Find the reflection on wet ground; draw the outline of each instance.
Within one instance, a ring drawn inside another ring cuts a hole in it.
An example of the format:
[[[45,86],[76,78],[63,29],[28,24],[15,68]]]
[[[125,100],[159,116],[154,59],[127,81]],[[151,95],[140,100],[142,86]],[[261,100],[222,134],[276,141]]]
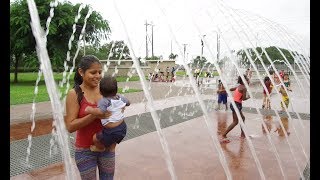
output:
[[[299,179],[300,175],[298,170],[303,173],[308,161],[302,152],[302,146],[309,157],[310,151],[310,114],[306,113],[299,113],[302,119],[302,124],[306,127],[302,129],[295,113],[291,114],[292,122],[284,112],[279,114],[281,118],[276,117],[274,111],[261,111],[262,117],[258,114],[252,103],[248,102],[243,109],[246,120],[245,124],[248,131],[249,137],[252,142],[267,179],[283,179],[269,141],[268,142],[266,130],[262,126],[262,120],[264,121],[271,136],[272,142],[274,143],[284,167],[284,171],[288,179]],[[213,179],[224,180],[226,177],[213,143],[208,132],[209,130],[204,120],[198,104],[194,105],[185,105],[166,108],[157,112],[161,115],[161,126],[168,142],[174,165],[178,179]],[[142,114],[139,116],[140,128],[128,133],[133,137],[123,142],[117,147],[116,156],[116,179],[171,179],[166,166],[160,142],[154,127],[148,123],[151,118],[149,114]],[[230,168],[233,179],[260,179],[260,176],[248,145],[247,139],[240,138],[240,125],[238,124],[228,135],[232,142],[225,144],[221,144],[225,157]],[[41,168],[33,170],[27,173],[12,177],[10,179],[64,179],[65,174],[62,163],[57,163]],[[209,118],[215,123],[216,127],[213,131],[219,136],[226,130],[228,125],[232,122],[232,116],[231,111],[209,111]],[[10,141],[16,142],[26,138],[30,131],[31,123],[24,123],[15,125],[10,127]],[[51,133],[52,127],[52,118],[51,120],[37,121],[33,137],[46,135]],[[136,118],[129,121],[130,117],[127,117],[128,129],[132,128]],[[293,154],[290,149],[284,132],[292,132],[288,137],[288,141],[292,144]],[[133,111],[144,112],[146,107],[141,108],[137,105]],[[25,153],[26,149],[22,147],[23,157],[21,158],[25,159]],[[302,145],[298,142],[297,136],[301,137]],[[206,103],[214,105],[214,102],[205,100]],[[284,131],[280,128],[280,120],[284,127]],[[305,132],[306,136],[301,136],[303,129]],[[292,131],[294,126],[297,131]],[[296,167],[296,160],[299,167]],[[172,110],[176,114],[171,114]]]

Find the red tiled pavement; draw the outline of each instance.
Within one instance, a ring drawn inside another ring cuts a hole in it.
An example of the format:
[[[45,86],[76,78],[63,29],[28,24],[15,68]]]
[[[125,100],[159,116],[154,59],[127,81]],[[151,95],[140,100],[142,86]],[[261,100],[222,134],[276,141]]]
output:
[[[202,179],[226,179],[225,174],[220,162],[218,154],[214,147],[213,141],[210,136],[205,122],[202,116],[167,128],[162,130],[167,140],[176,174],[179,179],[187,180]],[[170,179],[170,175],[167,168],[163,151],[156,131],[123,142],[117,146],[116,157],[116,166],[115,179],[133,179],[131,180],[148,179],[157,180]],[[274,132],[278,123],[276,117],[269,117],[267,121],[270,129],[271,138],[279,154],[283,167],[284,172],[288,179],[296,180],[300,178],[296,165],[295,158],[302,173],[307,161],[303,154],[299,141],[302,143],[308,158],[310,155],[310,147],[309,138],[310,121],[302,121],[306,133],[304,138],[301,126],[296,118],[291,122],[282,118],[285,127],[291,132],[287,141],[283,136],[281,131]],[[244,179],[260,179],[260,175],[248,145],[247,141],[239,138],[240,132],[239,125],[228,134],[232,141],[230,143],[221,145],[233,178],[237,180]],[[246,126],[252,142],[266,179],[283,179],[277,161],[267,137],[262,130],[260,119],[264,119],[256,114],[244,113],[246,117]],[[32,171],[27,173],[10,178],[15,180],[26,179],[64,179],[64,170],[62,164],[55,164],[44,168]],[[231,112],[209,112],[210,121],[218,122],[212,130],[215,132],[222,132],[232,120]],[[51,124],[48,120],[43,126],[39,124],[43,132],[51,132]],[[290,142],[294,156],[293,156],[287,142]],[[13,132],[10,137],[17,139]],[[24,125],[29,128],[31,125]]]

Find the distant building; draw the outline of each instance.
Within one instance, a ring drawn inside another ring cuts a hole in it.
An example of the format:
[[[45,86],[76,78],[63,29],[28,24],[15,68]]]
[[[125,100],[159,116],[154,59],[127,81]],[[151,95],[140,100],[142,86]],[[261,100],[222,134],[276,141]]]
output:
[[[111,75],[117,71],[116,75],[117,74],[119,76],[127,76],[128,71],[133,67],[133,61],[131,58],[130,60],[101,60],[100,61],[103,65],[107,67],[107,71],[106,74]],[[154,73],[155,71],[155,69],[157,69],[164,72],[167,66],[168,67],[172,68],[170,67],[176,66],[175,61],[176,60],[146,60],[143,64],[140,60],[140,66],[146,76],[150,73]],[[119,62],[119,61],[120,61],[120,65]],[[159,65],[158,63],[159,61]]]

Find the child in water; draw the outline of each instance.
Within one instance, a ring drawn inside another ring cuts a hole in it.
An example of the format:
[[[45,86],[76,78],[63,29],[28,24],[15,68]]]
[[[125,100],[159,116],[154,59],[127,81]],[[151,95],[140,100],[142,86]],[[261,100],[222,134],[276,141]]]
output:
[[[222,102],[225,106],[225,111],[229,110],[228,109],[227,100],[227,93],[223,84],[220,79],[218,82],[218,91],[217,89],[218,97],[218,104],[216,110],[220,110],[220,105]]]
[[[291,87],[290,78],[289,80],[289,76],[286,72],[283,76],[283,80],[285,87],[286,85],[287,90],[292,91]]]
[[[285,92],[285,87],[284,85],[280,85],[279,93],[280,92],[282,96],[282,101],[280,102],[282,110],[283,111],[285,111],[284,105],[286,106],[287,109],[289,105],[289,97],[286,91]],[[284,103],[283,105],[283,101]]]
[[[233,98],[234,101],[236,106],[235,107],[231,104],[230,103],[230,108],[232,111],[233,120],[232,124],[230,124],[226,130],[222,135],[221,143],[227,143],[231,141],[227,138],[227,134],[238,124],[238,117],[236,113],[235,108],[237,108],[240,114],[243,121],[243,122],[245,121],[245,117],[242,112],[242,101],[244,101],[250,98],[250,97],[246,95],[247,91],[247,89],[244,84],[243,79],[242,81],[241,76],[239,76],[238,79],[238,86],[230,89],[230,91],[234,91]],[[245,135],[241,127],[241,137],[245,139]],[[249,80],[245,74],[244,76],[244,80],[248,82]]]
[[[263,90],[263,103],[262,108],[265,109],[263,108],[270,109],[271,107],[270,102],[270,98],[268,97],[266,92],[264,88]],[[271,91],[272,89],[271,84],[272,84],[270,79],[267,75],[264,79],[264,83],[268,91],[269,95],[271,95]]]

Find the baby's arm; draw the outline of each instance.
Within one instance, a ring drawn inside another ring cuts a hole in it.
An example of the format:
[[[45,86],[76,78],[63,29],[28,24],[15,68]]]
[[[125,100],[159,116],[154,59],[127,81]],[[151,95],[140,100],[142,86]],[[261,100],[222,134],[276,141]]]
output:
[[[85,110],[86,113],[95,115],[96,116],[103,115],[104,114],[99,108],[95,108],[88,106]]]
[[[125,96],[119,94],[120,99],[125,103],[126,103],[126,106],[130,106],[131,103],[130,102]]]
[[[91,107],[87,107],[85,110],[86,113],[92,114],[96,116],[101,116],[105,115],[105,114],[107,111],[107,107],[110,106],[110,102],[108,100],[102,99],[98,102],[98,107],[96,108]]]

